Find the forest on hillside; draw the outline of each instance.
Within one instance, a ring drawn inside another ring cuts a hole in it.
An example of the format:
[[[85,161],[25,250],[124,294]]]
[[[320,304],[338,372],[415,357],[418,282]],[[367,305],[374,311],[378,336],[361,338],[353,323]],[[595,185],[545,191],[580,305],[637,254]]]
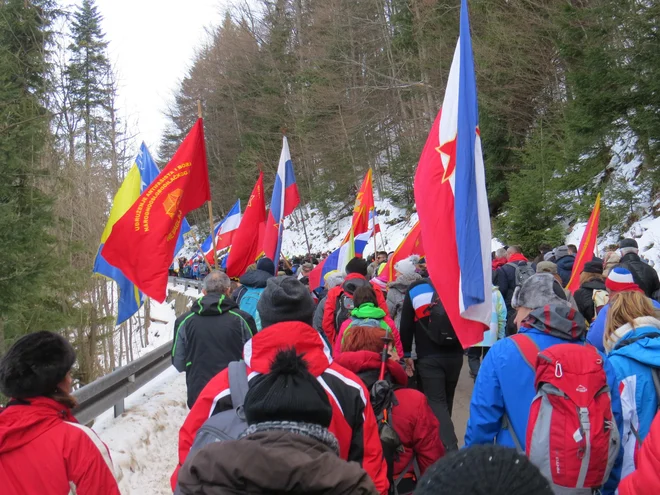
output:
[[[197,116],[196,99],[203,101],[213,198],[223,213],[234,203],[236,190],[241,198],[247,197],[261,165],[272,182],[277,165],[283,129],[287,132],[303,201],[312,201],[325,213],[350,211],[356,187],[367,169],[373,166],[377,191],[412,211],[414,207],[412,185],[416,165],[431,124],[440,108],[458,34],[460,0],[259,0],[235,4],[212,35],[212,40],[200,49],[170,108],[170,128],[162,143],[160,156],[170,156]],[[655,0],[473,0],[469,2],[480,109],[480,127],[485,158],[490,209],[497,236],[535,250],[541,241],[556,245],[564,239],[567,224],[587,216],[598,192],[604,192],[604,227],[632,221],[645,200],[657,197],[660,174],[660,43],[659,35],[660,3]],[[629,160],[631,155],[641,159],[636,185],[615,174],[613,164]]]
[[[440,107],[458,33],[459,0],[237,0],[197,54],[172,101],[159,155],[165,163],[197,117],[197,99],[203,106],[215,215],[221,217],[239,197],[245,201],[262,166],[269,195],[285,131],[288,137],[302,198],[328,216],[349,212],[361,177],[372,166],[376,192],[413,212],[412,185],[416,164],[431,124]],[[568,224],[587,217],[597,192],[604,192],[603,229],[632,222],[657,199],[660,174],[660,43],[658,31],[660,4],[657,0],[473,0],[469,1],[490,209],[497,237],[532,250],[542,241],[555,245],[562,241]],[[134,136],[118,105],[117,77],[107,55],[108,42],[101,27],[102,16],[93,0],[82,0],[74,7],[57,0],[0,0],[0,260],[0,353],[22,333],[44,329],[64,331],[75,344],[79,360],[76,379],[83,384],[132,358],[133,342],[145,343],[148,318],[143,312],[116,328],[115,285],[90,274],[113,197],[134,157]],[[616,172],[619,165],[638,161],[633,180]],[[189,221],[206,227],[202,213],[190,215]]]

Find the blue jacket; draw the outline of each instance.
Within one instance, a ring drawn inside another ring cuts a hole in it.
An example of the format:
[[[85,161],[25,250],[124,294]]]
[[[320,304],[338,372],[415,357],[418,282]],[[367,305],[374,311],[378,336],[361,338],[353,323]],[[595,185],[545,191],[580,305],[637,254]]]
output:
[[[562,281],[562,286],[565,287],[569,283],[571,276],[575,260],[575,255],[568,255],[563,257],[556,261],[557,271]]]
[[[603,307],[590,327],[587,336],[587,341],[602,352],[605,352],[603,341],[606,320],[610,305],[608,304]],[[652,299],[651,301],[656,308],[660,309],[660,302],[656,301]]]
[[[477,444],[492,444],[494,440],[499,445],[515,448],[510,431],[502,428],[502,421],[505,411],[508,416],[511,426],[524,449],[527,426],[531,404],[536,394],[534,383],[535,373],[523,358],[514,342],[509,337],[495,343],[484,359],[478,374],[471,400],[469,418],[465,438],[465,447]],[[610,388],[613,411],[620,433],[623,427],[623,420],[618,385],[613,367],[603,355],[605,370]],[[527,335],[535,341],[541,351],[555,344],[566,343],[569,339],[550,334],[538,328],[521,327],[519,332]],[[614,492],[619,481],[623,456],[621,452],[603,491],[606,495]],[[575,339],[575,345],[584,345],[583,341]],[[579,314],[580,324],[584,326],[584,318]]]
[[[622,445],[624,450],[624,457],[622,478],[635,470],[634,454],[638,444],[630,426],[634,426],[642,440],[647,436],[652,422],[658,410],[658,399],[653,381],[651,368],[660,368],[660,338],[651,336],[651,334],[660,334],[660,321],[650,317],[645,317],[634,320],[638,326],[635,330],[629,325],[624,326],[616,332],[618,343],[609,355],[609,360],[614,368],[617,378],[620,382],[620,390],[623,415]],[[629,338],[631,343],[624,345]]]

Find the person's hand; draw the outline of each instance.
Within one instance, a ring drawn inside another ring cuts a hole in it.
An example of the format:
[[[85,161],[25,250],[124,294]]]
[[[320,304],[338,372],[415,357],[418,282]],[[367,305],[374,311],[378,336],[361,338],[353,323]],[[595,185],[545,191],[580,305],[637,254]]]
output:
[[[405,370],[408,377],[412,377],[414,374],[415,367],[414,366],[414,362],[412,358],[405,358]]]

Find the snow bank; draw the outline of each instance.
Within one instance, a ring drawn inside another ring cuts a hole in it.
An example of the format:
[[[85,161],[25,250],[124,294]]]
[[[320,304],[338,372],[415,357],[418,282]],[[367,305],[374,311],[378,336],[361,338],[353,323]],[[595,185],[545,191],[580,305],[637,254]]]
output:
[[[93,428],[110,450],[121,493],[125,495],[171,495],[169,479],[178,461],[177,447],[179,430],[187,415],[185,374],[179,374],[174,368],[169,368],[155,379],[130,396],[126,401],[126,412],[117,418],[113,418],[112,411],[108,411],[98,418]]]

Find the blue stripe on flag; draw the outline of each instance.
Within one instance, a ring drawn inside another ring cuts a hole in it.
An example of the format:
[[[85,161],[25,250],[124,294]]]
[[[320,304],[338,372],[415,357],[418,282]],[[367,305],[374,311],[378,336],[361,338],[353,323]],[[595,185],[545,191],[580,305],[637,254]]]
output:
[[[475,145],[478,122],[478,110],[475,75],[467,5],[467,0],[462,0],[460,19],[460,64],[459,91],[455,179],[455,210],[456,238],[461,276],[461,288],[465,308],[485,301],[483,269],[477,200],[475,161]]]

